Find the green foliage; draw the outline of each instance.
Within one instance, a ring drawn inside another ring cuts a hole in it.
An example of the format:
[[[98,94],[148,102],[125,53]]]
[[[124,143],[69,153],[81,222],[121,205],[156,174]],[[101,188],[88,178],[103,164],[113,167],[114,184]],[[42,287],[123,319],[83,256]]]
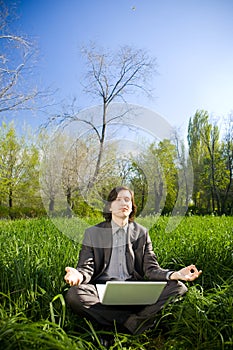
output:
[[[94,218],[98,217],[101,218],[102,216],[102,212],[97,208],[102,207],[102,202],[100,205],[98,202],[96,206],[95,203],[92,203],[92,205],[86,204],[88,203],[80,198],[75,204],[75,206],[73,212],[80,217],[86,218],[86,217],[90,218]]]
[[[97,325],[75,316],[67,310],[64,300],[64,294],[67,287],[64,282],[64,269],[66,265],[75,266],[78,258],[80,244],[70,239],[64,234],[58,231],[50,219],[36,219],[5,221],[0,221],[0,242],[1,246],[0,267],[0,299],[1,303],[0,312],[0,349],[103,349],[99,339],[105,332]],[[171,232],[166,231],[169,217],[153,217],[137,218],[138,222],[149,227],[155,251],[161,266],[166,268],[177,269],[194,262],[203,272],[199,279],[189,283],[189,291],[183,300],[167,306],[158,317],[157,323],[154,329],[150,330],[139,336],[131,336],[113,331],[114,341],[113,349],[173,349],[180,350],[195,349],[202,350],[217,349],[231,350],[233,345],[233,299],[232,295],[233,281],[233,258],[232,254],[233,238],[233,218],[227,217],[184,217],[177,229]],[[75,226],[78,232],[87,225],[94,224],[97,220],[92,218],[85,221],[83,225],[76,220],[64,219],[63,227],[70,225],[75,232]]]
[[[232,135],[232,121],[229,121],[225,128],[229,130],[225,134],[225,142],[220,142],[220,134],[219,127],[215,124],[210,124],[208,112],[202,110],[196,112],[193,118],[190,119],[188,129],[188,138],[189,150],[192,162],[194,174],[194,185],[192,198],[195,206],[200,212],[207,213],[216,212],[219,214],[230,214],[232,211],[232,173],[233,169],[232,164],[232,152],[233,148]]]
[[[10,208],[5,206],[0,206],[0,218],[20,219],[23,218],[38,218],[46,216],[46,212],[44,208],[22,207],[14,207]]]
[[[1,200],[0,204],[12,208],[16,205],[21,206],[29,206],[32,202],[38,205],[40,201],[38,201],[38,191],[39,185],[38,172],[39,158],[38,149],[32,144],[27,143],[24,135],[20,137],[17,134],[13,123],[7,124],[3,123],[0,129],[0,182]]]
[[[191,205],[195,214],[208,214],[213,213],[231,215],[233,211],[232,203],[233,187],[232,177],[233,171],[232,153],[233,149],[232,134],[232,117],[227,126],[227,130],[221,141],[218,126],[210,123],[208,112],[204,111],[197,111],[189,123],[188,134],[189,151],[191,159],[187,160],[184,143],[180,147],[178,142],[165,139],[157,143],[145,144],[144,151],[137,154],[129,154],[129,159],[125,159],[116,157],[116,149],[114,143],[108,142],[107,148],[101,151],[101,161],[95,176],[93,172],[95,167],[93,159],[97,159],[98,148],[94,139],[73,141],[68,135],[63,135],[59,131],[50,143],[49,136],[43,131],[34,138],[27,133],[19,136],[13,123],[7,124],[3,123],[0,127],[0,217],[9,218],[41,217],[44,207],[52,216],[71,216],[76,213],[81,217],[94,217],[99,214],[102,209],[103,201],[112,187],[124,184],[134,189],[139,212],[143,215],[152,215],[160,213],[167,216],[174,210],[181,210]]]

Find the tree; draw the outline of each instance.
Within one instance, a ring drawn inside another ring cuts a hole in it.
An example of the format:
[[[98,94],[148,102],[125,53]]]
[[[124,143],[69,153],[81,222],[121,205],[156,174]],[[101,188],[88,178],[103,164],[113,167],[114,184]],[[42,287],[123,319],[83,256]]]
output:
[[[232,114],[225,120],[225,124],[226,128],[223,140],[222,149],[222,156],[224,160],[225,164],[224,168],[228,173],[228,180],[224,190],[222,192],[222,211],[223,213],[232,214],[233,212],[233,199],[232,201],[233,195],[233,116]]]
[[[2,205],[5,205],[12,209],[14,205],[20,205],[25,206],[31,202],[34,197],[38,194],[38,151],[33,144],[29,145],[26,142],[24,137],[18,137],[13,124],[6,125],[4,122],[0,130],[1,135],[0,140],[0,188],[2,196]]]
[[[85,190],[91,176],[96,155],[96,148],[91,136],[84,139],[75,137],[75,134],[69,133],[67,128],[64,132],[57,131],[51,138],[48,134],[43,133],[41,145],[41,165],[40,180],[43,200],[45,205],[51,215],[59,212],[70,217],[72,214],[72,210],[76,213],[77,207],[80,208],[81,203],[88,203],[92,197],[92,193],[89,193]],[[107,157],[108,153],[106,152],[105,161],[106,165],[102,166],[98,181],[102,184],[107,184],[106,177],[108,177],[110,172],[109,168],[112,169],[111,163],[107,162]],[[92,189],[99,191],[98,186],[97,189]]]
[[[74,209],[74,198],[73,198],[75,194],[79,194],[80,188],[81,179],[86,169],[86,162],[87,148],[85,144],[80,140],[76,140],[70,147],[66,153],[63,164],[62,169],[62,183],[65,194],[67,201],[67,216],[72,216],[72,209]]]
[[[217,125],[209,123],[209,116],[207,111],[197,111],[192,121],[190,118],[189,127],[188,139],[191,157],[193,163],[194,173],[194,202],[196,207],[207,209],[208,212],[216,212],[220,215],[222,212],[221,201],[222,193],[226,188],[229,177],[229,171],[226,167],[226,159],[224,159],[223,154],[222,147],[219,136],[219,129]]]
[[[169,139],[164,139],[163,141],[151,143],[145,151],[137,156],[136,163],[138,167],[143,173],[144,188],[141,184],[142,194],[145,189],[147,194],[145,197],[146,203],[143,212],[144,215],[152,214],[171,213],[174,207],[178,191],[178,185],[177,187],[178,179],[176,165],[176,149]]]
[[[25,37],[11,32],[9,28],[11,19],[14,19],[14,14],[13,3],[7,2],[7,6],[3,0],[0,0],[0,44],[1,48],[0,61],[0,113],[22,109],[33,109],[31,101],[35,102],[35,99],[43,96],[44,94],[38,91],[37,88],[32,89],[31,87],[26,85],[26,83],[29,79],[31,72],[30,62],[35,63],[35,54],[34,45]]]
[[[129,183],[129,187],[133,188],[133,189],[135,193],[135,200],[137,204],[137,215],[138,215],[143,212],[144,208],[145,208],[148,196],[148,185],[146,176],[144,172],[137,163],[134,159],[132,159],[131,164],[129,168],[129,177],[130,181]]]
[[[179,140],[178,131],[174,131],[174,142],[176,149],[177,159],[176,159],[178,175],[178,182],[179,190],[177,199],[178,209],[180,213],[183,209],[187,210],[189,206],[192,199],[193,183],[193,170],[190,157],[187,151],[183,140]]]
[[[62,196],[63,198],[63,194],[61,191],[63,190],[62,181],[62,171],[65,157],[70,147],[70,143],[64,136],[57,133],[51,139],[46,133],[41,131],[40,140],[40,145],[39,145],[41,157],[40,166],[40,181],[41,193],[45,207],[48,206],[48,210],[50,214],[54,214],[56,199],[57,201],[57,210],[64,210]]]
[[[98,51],[95,47],[85,48],[82,51],[87,63],[87,73],[85,78],[84,87],[85,93],[95,97],[101,107],[98,112],[96,108],[93,116],[91,111],[83,116],[80,112],[68,114],[64,114],[57,116],[58,120],[63,123],[67,123],[78,122],[84,125],[96,135],[98,144],[97,148],[98,152],[92,177],[87,185],[87,190],[90,190],[94,185],[100,172],[104,149],[104,145],[106,141],[107,130],[110,125],[124,118],[127,113],[124,109],[123,113],[119,110],[111,114],[109,110],[113,102],[126,102],[126,96],[139,91],[149,93],[149,87],[147,87],[149,80],[155,69],[155,61],[149,57],[147,53],[142,50],[136,50],[124,45],[116,53],[105,51],[101,49]]]
[[[206,124],[201,134],[203,141],[206,146],[208,152],[208,156],[206,158],[204,165],[204,169],[207,173],[207,189],[209,186],[210,194],[211,192],[212,211],[215,212],[216,206],[219,215],[221,211],[220,204],[220,192],[219,190],[221,186],[221,174],[224,170],[223,165],[220,161],[220,156],[219,131],[217,125]]]
[[[178,180],[176,164],[176,159],[177,155],[176,152],[176,148],[170,140],[165,139],[165,140],[159,142],[157,149],[155,150],[155,154],[158,159],[161,166],[163,172],[164,184],[163,186],[166,191],[166,198],[164,207],[163,212],[166,213],[171,213],[173,208],[175,204],[178,191]]]
[[[190,118],[188,128],[188,136],[187,136],[189,148],[190,157],[191,157],[194,174],[193,198],[195,208],[201,207],[200,201],[202,200],[203,192],[201,185],[201,173],[204,166],[204,159],[207,152],[206,147],[201,136],[202,130],[208,122],[209,117],[207,111],[196,111],[196,112],[193,118]]]
[[[95,160],[98,155],[96,151],[96,144],[91,135],[88,137],[74,139],[69,148],[66,148],[66,154],[65,154],[62,166],[62,186],[64,190],[67,201],[67,215],[72,216],[72,210],[76,213],[77,208],[81,209],[80,206],[84,207],[84,203],[86,203],[86,210],[89,204],[96,207],[96,209],[101,210],[103,205],[102,200],[100,202],[97,198],[101,198],[100,195],[104,188],[108,187],[109,182],[112,182],[114,175],[114,170],[115,154],[112,145],[108,145],[108,151],[104,153],[102,165],[94,188],[90,189],[86,191],[87,186],[92,176]],[[96,199],[95,204],[92,198],[96,198]],[[71,138],[69,138],[70,142]]]

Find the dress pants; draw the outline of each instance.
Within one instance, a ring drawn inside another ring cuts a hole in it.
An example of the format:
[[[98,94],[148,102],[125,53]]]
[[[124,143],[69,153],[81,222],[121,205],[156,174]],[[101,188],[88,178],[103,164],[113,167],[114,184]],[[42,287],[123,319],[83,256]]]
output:
[[[151,305],[128,305],[120,306],[122,305],[114,306],[104,305],[100,303],[97,291],[94,284],[82,284],[78,286],[74,286],[69,289],[65,297],[68,305],[70,306],[74,313],[78,314],[90,319],[95,319],[100,324],[106,326],[113,326],[114,324],[122,326],[128,330],[132,334],[140,334],[145,330],[153,326],[157,314],[167,302],[172,302],[176,297],[184,295],[187,291],[187,287],[182,282],[178,281],[169,280],[156,303]]]

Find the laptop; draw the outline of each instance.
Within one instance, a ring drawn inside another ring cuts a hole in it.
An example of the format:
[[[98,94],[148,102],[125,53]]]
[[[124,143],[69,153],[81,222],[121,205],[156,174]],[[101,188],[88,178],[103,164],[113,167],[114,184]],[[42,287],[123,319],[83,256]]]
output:
[[[101,303],[107,305],[146,305],[153,304],[157,301],[167,282],[155,281],[107,281],[106,284],[96,284],[96,286],[99,297]]]

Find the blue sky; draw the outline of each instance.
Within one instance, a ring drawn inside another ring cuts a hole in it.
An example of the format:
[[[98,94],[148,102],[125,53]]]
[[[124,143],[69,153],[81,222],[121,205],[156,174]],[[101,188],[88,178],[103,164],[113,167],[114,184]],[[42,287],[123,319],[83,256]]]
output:
[[[80,57],[80,47],[92,41],[105,48],[115,49],[123,45],[131,45],[138,48],[147,50],[152,57],[156,57],[158,74],[152,79],[155,90],[155,96],[154,100],[148,100],[144,97],[133,100],[132,96],[127,100],[131,103],[137,103],[162,115],[170,123],[178,128],[186,128],[189,119],[197,109],[205,109],[214,117],[220,117],[227,116],[233,109],[233,0],[93,0],[21,0],[18,9],[19,18],[16,24],[19,31],[27,35],[38,43],[39,53],[38,66],[34,80],[39,86],[49,86],[58,90],[57,97],[58,102],[64,99],[68,104],[75,96],[81,108],[90,107],[90,102],[82,92],[80,82],[85,72],[83,62]]]

